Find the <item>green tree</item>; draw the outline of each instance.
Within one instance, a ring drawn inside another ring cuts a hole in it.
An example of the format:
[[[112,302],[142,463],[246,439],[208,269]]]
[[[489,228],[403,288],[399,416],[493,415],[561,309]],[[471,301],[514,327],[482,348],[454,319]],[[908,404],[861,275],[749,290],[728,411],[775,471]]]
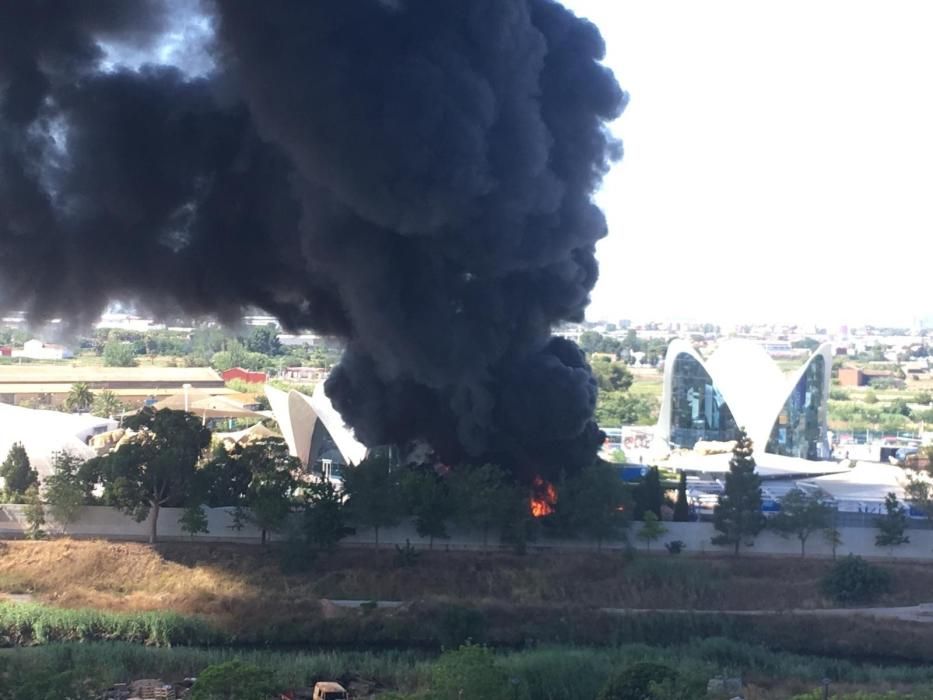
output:
[[[601,358],[591,363],[592,371],[600,390],[605,391],[627,391],[631,386],[633,382],[633,376],[625,364],[621,362],[612,362],[607,359]]]
[[[22,444],[16,441],[11,447],[5,460],[0,466],[0,475],[4,480],[4,490],[8,500],[22,498],[28,488],[38,484],[38,472],[31,467],[29,458]]]
[[[876,524],[878,531],[875,541],[877,547],[891,547],[909,543],[910,539],[905,533],[908,521],[906,509],[900,504],[895,493],[891,492],[886,495],[884,505],[886,514],[876,519]]]
[[[334,486],[329,480],[323,479],[306,485],[304,489],[304,505],[303,522],[306,541],[318,549],[330,551],[334,549],[339,541],[350,532],[345,523],[343,499]]]
[[[456,506],[454,519],[464,527],[479,529],[482,533],[483,548],[487,547],[489,530],[500,525],[507,513],[508,493],[506,474],[500,467],[488,463],[481,466],[462,465],[451,472],[449,477],[451,492]]]
[[[408,512],[414,517],[416,529],[420,536],[429,538],[429,549],[432,549],[435,538],[448,539],[447,524],[453,515],[454,505],[447,480],[429,468],[415,468],[405,472],[402,481],[402,485]]]
[[[135,367],[137,363],[135,350],[130,343],[123,342],[113,337],[105,345],[103,349],[103,360],[104,366],[111,367]]]
[[[651,543],[666,534],[668,530],[654,513],[650,510],[645,512],[643,524],[636,536],[646,544],[646,548],[650,551]]]
[[[273,438],[256,441],[243,447],[238,456],[241,466],[245,466],[250,475],[250,481],[240,505],[246,508],[246,519],[261,530],[261,543],[265,545],[268,532],[277,532],[285,525],[292,508],[292,498],[296,485],[293,475],[300,467],[300,462],[290,455],[284,440]]]
[[[94,395],[87,383],[83,382],[77,382],[72,385],[65,399],[64,404],[65,408],[70,412],[76,412],[83,413],[88,411],[94,401]]]
[[[42,539],[45,535],[43,528],[46,523],[45,512],[38,485],[33,483],[26,491],[24,495],[24,515],[27,525],[24,535],[29,539]]]
[[[191,691],[190,700],[268,700],[277,695],[279,688],[274,681],[271,672],[237,660],[209,666],[200,673]]]
[[[381,528],[394,526],[400,521],[404,511],[399,471],[393,468],[388,458],[379,454],[365,458],[358,466],[344,469],[344,491],[347,497],[347,507],[351,522],[374,531],[375,545],[379,548],[379,533]]]
[[[636,519],[643,518],[647,512],[653,512],[656,518],[660,519],[661,515],[661,509],[663,502],[663,490],[660,477],[660,473],[657,467],[650,467],[645,477],[636,492],[636,511],[635,515]]]
[[[83,462],[81,458],[66,451],[60,451],[53,454],[52,461],[53,472],[44,480],[45,496],[51,518],[65,532],[70,525],[76,522],[85,503],[87,486],[83,482],[80,472],[80,468]]]
[[[565,537],[581,536],[597,542],[597,548],[601,549],[603,542],[619,538],[627,524],[628,514],[632,511],[627,492],[615,467],[598,463],[584,469],[572,477],[564,480],[560,485],[554,516],[556,527]]]
[[[528,490],[517,484],[508,484],[503,490],[501,497],[503,511],[499,523],[500,544],[511,546],[513,552],[517,554],[525,554],[528,542],[536,539],[539,528],[539,519],[533,516],[530,508]]]
[[[903,399],[896,399],[889,404],[885,412],[910,418],[911,414],[911,410],[907,402]]]
[[[265,355],[272,356],[278,355],[282,353],[282,347],[277,335],[276,327],[272,324],[266,326],[258,327],[253,329],[250,335],[246,340],[246,347],[248,351]]]
[[[905,490],[907,502],[913,507],[922,512],[929,521],[933,521],[933,483],[929,479],[917,476],[908,472],[908,480]]]
[[[687,483],[686,472],[680,471],[677,498],[672,519],[676,522],[685,522],[689,521],[689,506],[687,496]]]
[[[829,526],[832,513],[832,506],[824,502],[823,492],[809,493],[795,487],[780,499],[781,510],[772,520],[770,524],[773,529],[785,537],[796,536],[800,542],[801,550],[801,557],[805,557],[805,547],[810,535],[819,530],[824,530]]]
[[[189,505],[184,510],[178,520],[182,531],[190,535],[192,539],[199,533],[208,533],[208,519],[204,508],[200,505]]]
[[[834,508],[832,515],[832,524],[823,531],[825,540],[831,549],[833,562],[836,560],[838,547],[842,545],[843,543],[841,532],[835,523],[836,515],[836,511]]]
[[[598,396],[594,417],[599,425],[605,426],[620,425],[642,425],[649,424],[657,419],[658,402],[651,397],[633,396],[626,392],[614,391],[601,391]]]
[[[111,418],[123,412],[126,407],[112,391],[106,389],[99,392],[94,396],[91,408],[91,413],[96,416],[101,417],[107,417]]]
[[[137,432],[133,440],[122,445],[114,452],[90,461],[103,487],[104,501],[130,515],[140,523],[148,517],[150,524],[149,543],[156,543],[158,515],[162,506],[180,506],[189,500],[191,491],[196,482],[196,464],[210,440],[210,433],[196,416],[186,412],[167,409],[156,411],[147,406],[137,414],[126,419],[125,426]]]
[[[761,478],[755,473],[755,461],[753,455],[753,443],[743,429],[739,433],[730,464],[730,471],[726,474],[724,492],[719,496],[713,517],[714,527],[720,534],[713,538],[713,543],[719,545],[733,545],[734,553],[738,557],[742,542],[757,535],[765,527],[765,520],[761,511],[762,505]]]

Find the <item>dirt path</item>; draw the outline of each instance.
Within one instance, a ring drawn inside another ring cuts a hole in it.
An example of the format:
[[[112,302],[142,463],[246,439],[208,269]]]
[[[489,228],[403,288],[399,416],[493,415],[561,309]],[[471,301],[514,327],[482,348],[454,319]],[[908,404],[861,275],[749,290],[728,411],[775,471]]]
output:
[[[783,615],[848,616],[856,615],[886,619],[891,619],[914,622],[933,623],[933,603],[925,603],[913,606],[892,607],[836,608],[769,610],[762,609],[756,610],[699,610],[677,609],[648,609],[602,608],[602,611],[612,614],[635,614],[658,613],[689,614],[719,614],[741,616]]]

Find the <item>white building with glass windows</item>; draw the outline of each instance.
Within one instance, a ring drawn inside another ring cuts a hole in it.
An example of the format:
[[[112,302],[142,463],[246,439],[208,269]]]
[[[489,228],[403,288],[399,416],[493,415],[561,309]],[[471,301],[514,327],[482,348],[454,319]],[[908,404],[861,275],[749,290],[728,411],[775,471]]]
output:
[[[752,341],[733,339],[722,342],[707,360],[685,340],[674,340],[668,348],[665,362],[662,399],[656,438],[673,448],[692,448],[699,441],[730,441],[736,438],[739,428],[744,428],[756,446],[756,452],[808,460],[829,459],[831,455],[827,427],[827,403],[831,378],[832,346],[824,342],[798,369],[785,373],[777,365],[762,346]]]

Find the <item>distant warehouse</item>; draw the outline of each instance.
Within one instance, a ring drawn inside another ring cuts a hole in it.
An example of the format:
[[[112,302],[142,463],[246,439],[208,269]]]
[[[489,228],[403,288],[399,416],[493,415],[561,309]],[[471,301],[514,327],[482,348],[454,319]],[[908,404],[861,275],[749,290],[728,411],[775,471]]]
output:
[[[109,390],[128,406],[139,406],[152,397],[156,399],[181,392],[187,384],[190,389],[208,390],[212,394],[228,393],[222,377],[211,368],[140,367],[121,368],[109,367],[77,367],[57,365],[0,365],[0,403],[18,404],[25,401],[46,400],[54,406],[62,403],[75,383],[86,383],[92,391]]]

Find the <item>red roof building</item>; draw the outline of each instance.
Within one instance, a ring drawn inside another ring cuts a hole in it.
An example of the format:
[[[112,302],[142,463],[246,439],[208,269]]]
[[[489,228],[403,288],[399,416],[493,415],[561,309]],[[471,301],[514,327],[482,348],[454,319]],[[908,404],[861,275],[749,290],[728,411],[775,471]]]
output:
[[[239,367],[235,367],[222,372],[223,381],[227,383],[233,380],[240,380],[250,384],[262,384],[266,383],[268,378],[266,372],[247,370]]]

